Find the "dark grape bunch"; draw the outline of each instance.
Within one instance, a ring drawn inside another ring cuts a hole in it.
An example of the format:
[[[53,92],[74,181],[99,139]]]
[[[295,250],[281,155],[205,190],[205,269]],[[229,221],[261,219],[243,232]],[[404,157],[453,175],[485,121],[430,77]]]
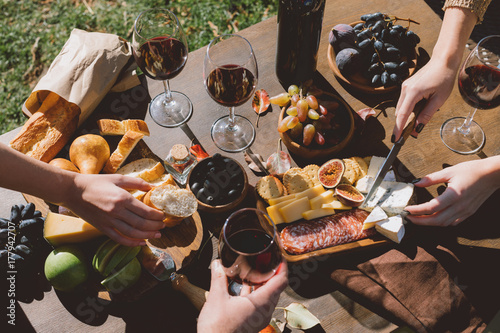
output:
[[[414,55],[416,45],[421,41],[418,35],[409,29],[411,23],[419,23],[411,19],[405,19],[381,13],[374,13],[361,16],[362,22],[352,27],[346,24],[338,24],[330,32],[329,41],[336,53],[336,63],[343,76],[349,76],[359,71],[367,79],[368,79],[373,87],[389,87],[401,84],[409,75],[409,61]],[[406,26],[400,25],[397,21],[404,21]]]

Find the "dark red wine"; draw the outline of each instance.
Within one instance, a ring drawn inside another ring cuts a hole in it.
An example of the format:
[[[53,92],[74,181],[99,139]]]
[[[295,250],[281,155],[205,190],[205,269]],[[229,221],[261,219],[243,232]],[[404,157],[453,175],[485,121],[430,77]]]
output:
[[[481,109],[489,109],[497,107],[500,103],[500,70],[489,67],[485,65],[473,65],[475,66],[468,67],[459,74],[459,91],[466,102],[473,107]]]
[[[221,253],[221,257],[222,263],[229,278],[239,283],[244,283],[250,285],[258,285],[264,283],[275,274],[277,268],[281,262],[281,254],[279,246],[273,240],[271,236],[260,230],[249,229],[238,231],[230,236],[228,240],[229,246],[222,244]]]
[[[306,81],[312,78],[316,70],[317,60],[317,55],[320,42],[323,16],[325,4],[325,0],[280,0],[278,14],[278,37],[276,59],[276,74],[281,84],[287,89],[289,85],[294,84],[299,86]]]
[[[179,74],[187,61],[188,51],[185,45],[177,39],[169,37],[156,37],[141,45],[138,51],[134,53],[137,64],[145,74],[153,79],[160,80],[172,79]]]
[[[246,102],[251,97],[255,87],[256,81],[254,76],[251,71],[248,70],[235,65],[226,65],[215,69],[210,73],[206,81],[206,86],[209,93],[214,100],[220,104],[230,107],[238,106]]]

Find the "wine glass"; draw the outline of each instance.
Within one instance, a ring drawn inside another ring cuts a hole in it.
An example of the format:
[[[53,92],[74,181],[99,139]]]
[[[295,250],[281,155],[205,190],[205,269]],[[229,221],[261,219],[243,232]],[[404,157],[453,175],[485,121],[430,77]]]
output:
[[[186,38],[181,26],[175,14],[166,9],[157,8],[144,11],[138,15],[134,24],[132,48],[136,63],[147,76],[155,80],[163,81],[164,92],[154,97],[149,106],[149,111],[152,118],[159,125],[165,127],[176,127],[186,122],[192,114],[193,107],[191,102],[185,94],[170,90],[169,81],[180,73],[186,64],[188,56],[188,48]]]
[[[472,154],[478,152],[483,146],[485,142],[485,135],[482,129],[473,119],[477,109],[491,109],[497,107],[500,103],[500,35],[492,35],[482,39],[470,53],[462,66],[458,76],[458,84],[459,90],[464,100],[475,109],[470,111],[467,117],[456,117],[446,120],[441,127],[441,139],[448,148],[455,152],[462,154]]]
[[[282,260],[282,256],[279,244],[279,239],[275,225],[269,216],[260,210],[252,208],[243,208],[231,214],[226,221],[221,231],[219,242],[219,253],[225,273],[234,283],[250,286],[258,286],[263,284],[275,274]]]
[[[218,148],[227,152],[236,152],[244,150],[253,143],[255,136],[255,130],[251,122],[246,118],[235,114],[235,107],[243,104],[250,99],[254,93],[258,77],[258,71],[256,59],[251,45],[245,38],[234,34],[224,34],[213,39],[208,46],[204,62],[204,81],[205,87],[211,98],[218,103],[229,108],[229,115],[221,117],[214,122],[211,131],[212,139]]]

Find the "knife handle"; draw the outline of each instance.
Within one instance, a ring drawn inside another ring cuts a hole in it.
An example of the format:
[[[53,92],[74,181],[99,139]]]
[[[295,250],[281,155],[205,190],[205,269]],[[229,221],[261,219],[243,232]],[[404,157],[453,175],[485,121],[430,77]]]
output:
[[[190,283],[188,279],[185,275],[181,274],[173,273],[171,280],[173,288],[174,289],[181,292],[186,295],[192,304],[200,311],[205,303],[209,292],[205,290]]]
[[[418,116],[424,108],[427,103],[427,99],[422,99],[422,100],[418,102],[415,106],[413,111],[410,115],[407,121],[407,123],[403,131],[399,140],[397,140],[403,143],[404,143],[413,131],[415,126],[415,123],[418,117]]]

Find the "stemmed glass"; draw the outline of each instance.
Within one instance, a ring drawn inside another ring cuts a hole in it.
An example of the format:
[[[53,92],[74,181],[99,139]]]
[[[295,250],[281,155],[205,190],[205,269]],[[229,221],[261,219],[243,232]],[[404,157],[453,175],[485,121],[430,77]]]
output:
[[[155,80],[162,80],[165,91],[154,97],[149,106],[149,111],[152,118],[159,125],[165,127],[176,127],[186,122],[192,114],[193,107],[191,102],[185,94],[170,90],[169,81],[180,73],[186,64],[188,56],[188,48],[186,38],[181,26],[175,14],[166,9],[157,8],[144,11],[137,17],[134,24],[132,48],[136,63],[147,76]]]
[[[251,45],[245,38],[234,34],[226,34],[214,38],[208,46],[204,62],[204,81],[206,89],[212,99],[218,103],[229,108],[229,115],[221,117],[214,122],[211,131],[212,138],[217,147],[226,152],[235,152],[242,151],[253,143],[255,136],[255,130],[252,124],[247,118],[235,114],[235,107],[243,104],[253,96],[258,78],[258,71],[256,59]]]
[[[275,274],[282,260],[282,256],[280,248],[278,244],[279,240],[276,227],[270,217],[260,210],[251,208],[243,208],[231,214],[226,221],[221,231],[219,242],[219,253],[225,273],[234,283],[250,286],[258,286],[263,284]]]
[[[458,76],[458,88],[464,100],[473,108],[466,118],[462,117],[456,117],[446,120],[441,127],[441,139],[448,148],[455,152],[462,154],[472,154],[478,152],[483,146],[485,142],[485,135],[482,129],[473,119],[477,109],[491,109],[497,107],[500,103],[500,35],[492,35],[482,39],[470,53],[462,66]]]

